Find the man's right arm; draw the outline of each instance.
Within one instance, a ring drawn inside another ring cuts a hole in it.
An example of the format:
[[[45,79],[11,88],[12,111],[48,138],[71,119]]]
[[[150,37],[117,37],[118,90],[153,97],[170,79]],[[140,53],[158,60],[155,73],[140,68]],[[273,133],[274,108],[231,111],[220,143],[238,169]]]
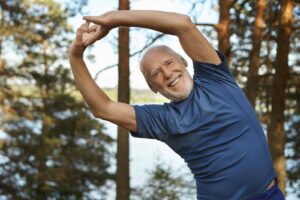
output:
[[[73,42],[69,50],[69,59],[71,66],[72,71],[74,76],[76,85],[85,100],[89,106],[92,112],[95,117],[110,121],[118,125],[131,131],[136,131],[136,125],[135,112],[133,106],[126,104],[112,101],[104,92],[95,82],[92,78],[88,70],[84,61],[83,56],[84,51],[87,46],[83,43],[94,35],[88,33],[88,24],[86,23],[80,27],[77,31],[76,39]]]
[[[116,11],[111,11],[103,14],[99,16],[85,16],[84,19],[90,22],[97,24],[101,26],[110,26],[113,28],[121,26],[135,27],[139,27],[146,28],[177,36],[183,49],[192,60],[215,64],[220,64],[221,62],[215,50],[212,46],[203,35],[192,22],[189,16],[178,13],[149,10],[120,10]]]

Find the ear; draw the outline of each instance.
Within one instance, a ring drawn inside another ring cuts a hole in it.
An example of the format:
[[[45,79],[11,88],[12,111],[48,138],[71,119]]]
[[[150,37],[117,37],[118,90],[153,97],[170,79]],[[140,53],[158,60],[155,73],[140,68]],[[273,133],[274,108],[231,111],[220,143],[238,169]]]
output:
[[[180,58],[184,64],[185,67],[189,66],[188,65],[187,61],[180,55]]]
[[[154,88],[148,80],[146,80],[147,83],[152,92],[157,93],[157,90],[155,89]]]
[[[152,85],[149,80],[145,78],[146,81],[148,85],[152,92],[157,93],[157,91]]]

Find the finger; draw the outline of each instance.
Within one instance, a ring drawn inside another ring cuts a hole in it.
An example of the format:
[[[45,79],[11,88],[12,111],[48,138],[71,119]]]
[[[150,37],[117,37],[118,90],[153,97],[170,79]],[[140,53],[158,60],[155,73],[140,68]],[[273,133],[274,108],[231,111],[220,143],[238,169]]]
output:
[[[95,38],[90,38],[84,42],[84,46],[87,47],[92,44],[96,42],[98,40]]]
[[[101,38],[102,34],[101,32],[97,32],[90,37],[90,38],[85,41],[84,42],[84,46],[86,46],[86,47],[94,43]]]
[[[86,21],[82,26],[82,27],[84,31],[88,31],[89,30],[90,22]]]
[[[83,25],[83,27],[87,29],[87,31],[90,26],[90,22],[86,21],[85,22]]]
[[[82,25],[77,29],[76,35],[76,39],[75,37],[76,41],[81,42],[82,42],[82,38],[83,34]]]
[[[87,47],[92,44],[96,41],[98,40],[95,40],[97,39],[92,38],[88,39],[88,40],[84,42],[84,46]]]
[[[99,27],[99,25],[92,25],[91,28],[90,26],[88,31],[89,33],[97,31]]]
[[[103,24],[103,22],[99,16],[84,16],[83,19],[87,21],[92,22],[96,24],[100,24],[99,25]]]
[[[84,40],[84,45],[87,46],[92,44],[98,40],[100,39],[101,33],[96,33],[92,34],[85,42]]]

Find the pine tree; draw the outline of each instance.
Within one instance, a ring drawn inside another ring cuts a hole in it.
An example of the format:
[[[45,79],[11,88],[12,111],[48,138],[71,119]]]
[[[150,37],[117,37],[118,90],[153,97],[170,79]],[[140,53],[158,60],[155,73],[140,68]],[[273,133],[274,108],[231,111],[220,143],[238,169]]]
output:
[[[67,35],[71,33],[71,28],[67,23],[67,19],[74,11],[67,8],[52,0],[45,1],[22,1],[23,5],[18,1],[9,1],[9,6],[27,6],[21,18],[15,21],[20,26],[9,26],[16,37],[11,38],[11,45],[19,48],[20,55],[15,55],[19,62],[6,62],[4,73],[1,77],[1,93],[2,113],[1,126],[7,137],[1,142],[0,185],[0,196],[12,199],[76,199],[89,198],[90,192],[96,191],[101,193],[102,198],[106,196],[105,185],[109,179],[115,181],[115,175],[108,172],[110,164],[109,160],[111,156],[110,146],[114,141],[111,137],[103,133],[104,127],[96,120],[92,116],[83,101],[75,90],[74,83],[66,60],[67,56],[67,49],[70,42]],[[3,10],[1,16],[10,16],[10,9]],[[11,19],[7,18],[7,25]],[[2,1],[1,8],[4,4]]]
[[[286,137],[284,127],[285,118],[284,113],[285,107],[286,93],[286,89],[289,70],[288,59],[290,42],[290,38],[292,31],[292,27],[294,4],[294,0],[283,0],[280,5],[281,6],[280,13],[278,20],[277,50],[276,55],[275,70],[276,70],[273,81],[272,96],[272,104],[271,119],[270,124],[268,128],[268,135],[269,147],[270,147],[275,169],[278,175],[279,185],[281,190],[285,193],[286,167],[286,161],[284,152],[285,148],[285,141]]]
[[[190,172],[184,172],[181,170],[176,170],[169,165],[160,161],[157,161],[153,168],[148,171],[148,175],[144,184],[134,189],[132,193],[132,198],[138,200],[138,199],[149,200],[166,200],[195,199],[196,197],[196,189],[195,182]]]

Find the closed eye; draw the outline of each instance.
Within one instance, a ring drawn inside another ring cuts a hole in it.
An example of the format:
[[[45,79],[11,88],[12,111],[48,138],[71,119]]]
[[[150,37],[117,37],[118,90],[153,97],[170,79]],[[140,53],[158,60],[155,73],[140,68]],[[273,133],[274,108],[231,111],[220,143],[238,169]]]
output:
[[[156,71],[158,72],[155,72],[154,76],[158,76],[160,72],[161,71]]]
[[[156,70],[153,74],[154,77],[158,76],[161,71],[160,70]]]
[[[172,63],[173,61],[174,60],[169,60],[169,62],[168,60],[166,64],[168,65]]]

